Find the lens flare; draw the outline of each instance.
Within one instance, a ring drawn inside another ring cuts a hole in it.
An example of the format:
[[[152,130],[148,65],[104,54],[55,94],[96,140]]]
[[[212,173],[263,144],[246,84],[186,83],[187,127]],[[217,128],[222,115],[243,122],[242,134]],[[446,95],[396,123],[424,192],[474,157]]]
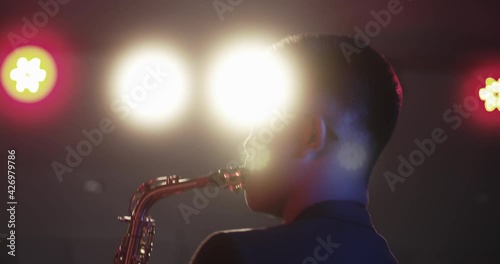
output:
[[[225,117],[232,122],[248,125],[257,125],[271,116],[273,110],[285,106],[289,99],[290,95],[290,80],[286,65],[276,57],[269,53],[258,49],[239,49],[230,53],[219,61],[214,68],[214,72],[212,73],[210,85],[212,102],[215,108]]]
[[[347,170],[357,170],[365,166],[367,161],[367,156],[366,147],[362,144],[358,142],[344,142],[340,147],[338,154],[338,159],[340,163],[341,167]]]
[[[162,47],[156,46],[145,45],[136,47],[129,51],[118,60],[113,79],[113,85],[112,95],[113,111],[119,113],[122,119],[130,118],[143,124],[153,125],[162,124],[169,121],[177,114],[185,104],[187,97],[187,78],[185,68],[175,56],[167,51]]]

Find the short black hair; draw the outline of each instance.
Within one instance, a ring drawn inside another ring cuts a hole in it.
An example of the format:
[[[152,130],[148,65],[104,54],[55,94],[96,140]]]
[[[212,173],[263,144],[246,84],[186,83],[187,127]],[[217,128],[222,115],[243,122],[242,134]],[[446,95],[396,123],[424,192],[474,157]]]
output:
[[[375,150],[372,157],[375,161],[393,133],[399,114],[402,102],[402,88],[392,66],[383,56],[368,45],[362,45],[349,36],[326,34],[301,34],[287,37],[274,45],[270,51],[276,54],[284,55],[286,59],[292,59],[293,63],[299,67],[298,72],[301,85],[307,89],[304,93],[311,94],[310,89],[319,89],[322,93],[326,92],[327,102],[334,102],[342,112],[354,115],[346,126],[351,126],[345,129],[361,129],[369,134]]]

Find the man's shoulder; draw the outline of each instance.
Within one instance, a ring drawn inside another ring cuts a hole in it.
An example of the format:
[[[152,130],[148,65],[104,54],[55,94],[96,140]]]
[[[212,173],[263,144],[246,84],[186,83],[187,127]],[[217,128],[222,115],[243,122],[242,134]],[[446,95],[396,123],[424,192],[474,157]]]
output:
[[[282,237],[290,227],[286,225],[277,226],[262,228],[248,228],[225,230],[216,232],[209,235],[200,245],[197,249],[191,261],[192,264],[213,263],[253,263],[247,256],[250,251],[257,254],[269,254],[263,251],[268,251],[271,244],[277,251],[277,246],[276,241],[282,241]]]
[[[219,232],[213,233],[206,238],[200,245],[197,249],[190,263],[192,264],[215,263],[244,263],[242,256],[238,247],[238,243],[225,232]]]
[[[370,255],[376,258],[379,254],[384,255],[385,251],[390,257],[390,252],[384,239],[372,229],[364,227],[327,219],[315,219],[311,220],[299,221],[285,225],[281,225],[264,228],[226,230],[211,234],[202,244],[196,254],[196,259],[203,259],[227,263],[288,263],[292,261],[321,258],[328,259],[325,263],[338,263],[337,259],[344,259],[359,258],[360,252],[366,252],[366,258]],[[193,263],[211,263],[203,261]],[[391,262],[379,262],[383,263],[393,263]]]

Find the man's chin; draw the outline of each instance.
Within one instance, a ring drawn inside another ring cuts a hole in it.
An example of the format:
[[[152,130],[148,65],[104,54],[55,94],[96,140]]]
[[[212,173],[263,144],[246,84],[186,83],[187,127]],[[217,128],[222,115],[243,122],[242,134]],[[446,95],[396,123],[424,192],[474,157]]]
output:
[[[266,208],[265,207],[265,203],[259,199],[259,197],[254,193],[253,192],[246,189],[244,195],[245,193],[245,198],[247,205],[249,209],[255,212],[261,212],[265,213]]]
[[[245,190],[245,198],[247,205],[250,210],[254,212],[263,213],[271,216],[275,218],[280,218],[280,210],[274,207],[271,199],[265,199],[264,200],[263,195],[259,195],[251,192],[252,191]]]
[[[245,188],[244,194],[246,203],[248,208],[253,211],[258,211],[258,207],[257,204],[259,203],[256,203],[249,193],[250,192],[246,189]]]

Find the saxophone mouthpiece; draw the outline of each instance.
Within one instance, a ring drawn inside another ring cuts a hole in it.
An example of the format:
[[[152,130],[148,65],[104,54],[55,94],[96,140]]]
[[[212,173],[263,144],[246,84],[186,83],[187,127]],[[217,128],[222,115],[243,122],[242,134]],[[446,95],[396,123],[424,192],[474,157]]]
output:
[[[244,188],[244,182],[246,174],[246,169],[240,166],[241,167],[225,169],[220,169],[210,175],[211,181],[214,184],[220,187],[229,189],[236,192]]]

